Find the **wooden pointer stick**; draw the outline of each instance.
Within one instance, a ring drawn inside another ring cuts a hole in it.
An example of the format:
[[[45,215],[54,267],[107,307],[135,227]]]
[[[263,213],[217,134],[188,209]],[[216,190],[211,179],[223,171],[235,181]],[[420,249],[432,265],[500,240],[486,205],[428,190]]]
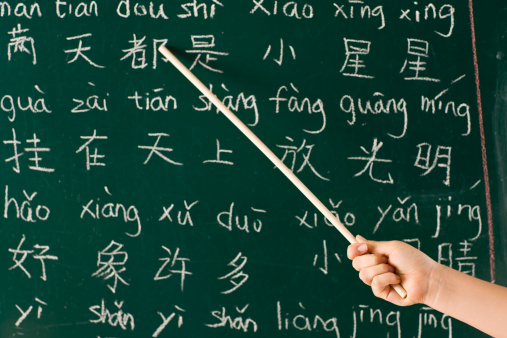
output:
[[[310,201],[333,225],[351,244],[358,242],[352,234],[326,207],[297,177],[256,135],[239,119],[185,66],[163,45],[157,49],[204,95],[255,145],[266,156],[270,159],[273,163]],[[392,285],[396,292],[404,299],[407,294],[403,287],[399,284]]]

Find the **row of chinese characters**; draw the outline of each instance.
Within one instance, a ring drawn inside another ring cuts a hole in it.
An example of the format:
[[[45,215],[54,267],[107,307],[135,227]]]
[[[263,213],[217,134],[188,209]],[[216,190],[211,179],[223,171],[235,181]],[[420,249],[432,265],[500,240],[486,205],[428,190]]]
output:
[[[399,70],[405,80],[414,80],[434,82],[438,82],[441,80],[434,77],[427,68],[430,57],[430,45],[428,41],[414,38],[406,38],[407,51],[400,61]],[[376,57],[371,51],[372,42],[370,41],[344,38],[345,60],[342,62],[340,72],[345,76],[371,79],[376,77],[368,71],[365,59]],[[121,50],[124,54],[119,61],[131,60],[131,69],[143,69],[149,66],[151,61],[151,67],[156,70],[159,57],[157,50],[160,46],[167,44],[167,39],[154,39],[147,41],[146,36],[138,37],[134,34],[133,39],[128,42],[133,46]],[[228,52],[216,50],[215,35],[191,35],[192,48],[185,51],[190,54],[195,54],[195,59],[188,69],[193,70],[196,66],[200,66],[207,70],[222,73],[220,57],[229,56]],[[7,60],[11,61],[15,59],[14,53],[24,53],[29,55],[33,64],[37,64],[36,39],[29,35],[29,28],[23,28],[19,24],[7,33],[11,36],[8,46]],[[107,68],[98,62],[92,60],[91,41],[93,37],[91,32],[76,36],[65,37],[69,44],[74,44],[75,48],[64,49],[64,53],[69,55],[66,62],[69,64],[81,60],[96,68]],[[296,60],[296,49],[293,44],[287,44],[282,37],[278,43],[268,44],[265,50],[259,53],[259,60],[272,61],[281,66],[287,58],[286,49],[289,49],[289,59]],[[149,51],[151,57],[146,56]],[[160,56],[165,63],[167,61]]]
[[[21,173],[22,161],[26,158],[28,170],[50,173],[55,172],[56,168],[44,163],[43,154],[51,152],[51,148],[42,146],[43,143],[36,133],[26,140],[19,140],[15,129],[12,128],[12,138],[1,140],[6,147],[10,147],[9,154],[4,159],[4,163],[12,163],[12,170],[17,173]],[[442,183],[447,186],[451,186],[451,173],[452,147],[427,143],[421,143],[414,149],[415,159],[414,166],[422,171],[419,175],[424,176],[434,172],[438,175],[437,171],[443,173]],[[364,162],[364,167],[353,176],[355,177],[366,175],[374,182],[385,184],[394,184],[395,180],[386,168],[393,165],[393,158],[383,158],[380,153],[384,144],[375,137],[372,143],[371,150],[367,150],[364,146],[360,146],[361,152],[357,155],[347,156],[348,160]],[[281,159],[293,172],[300,173],[304,170],[323,180],[330,181],[329,177],[316,167],[311,161],[312,152],[316,149],[314,144],[310,143],[305,139],[297,143],[293,138],[286,137],[287,142],[278,144],[275,146],[283,151]],[[155,132],[146,135],[153,140],[150,144],[137,145],[138,150],[147,154],[143,164],[148,165],[155,157],[170,165],[181,166],[185,164],[178,158],[178,147],[185,147],[181,144],[172,147],[169,140],[170,134]],[[109,137],[94,130],[92,134],[80,136],[83,142],[76,150],[75,154],[84,154],[84,163],[86,170],[90,171],[94,167],[105,167],[107,163],[107,157],[100,149],[102,143],[110,141]],[[216,139],[216,151],[202,162],[203,164],[234,165],[234,150],[221,144],[220,140]],[[374,167],[383,167],[385,174],[378,174],[379,170],[373,170]]]

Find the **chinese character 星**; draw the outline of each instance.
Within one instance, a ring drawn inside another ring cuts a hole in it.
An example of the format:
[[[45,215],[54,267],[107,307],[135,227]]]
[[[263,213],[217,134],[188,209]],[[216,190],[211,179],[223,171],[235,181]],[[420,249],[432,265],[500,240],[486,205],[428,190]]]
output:
[[[371,41],[356,40],[348,39],[344,38],[346,59],[340,71],[344,75],[353,77],[366,78],[373,78],[373,76],[367,75],[361,72],[366,66],[360,56],[368,55],[370,52]]]
[[[425,58],[429,58],[429,44],[427,41],[408,38],[408,49],[407,54],[412,58],[407,58],[400,72],[401,73],[405,72],[408,66],[409,70],[413,71],[413,76],[405,77],[405,80],[415,80],[435,82],[439,82],[441,80],[423,76],[420,75],[427,70],[426,68],[427,62],[422,60]]]

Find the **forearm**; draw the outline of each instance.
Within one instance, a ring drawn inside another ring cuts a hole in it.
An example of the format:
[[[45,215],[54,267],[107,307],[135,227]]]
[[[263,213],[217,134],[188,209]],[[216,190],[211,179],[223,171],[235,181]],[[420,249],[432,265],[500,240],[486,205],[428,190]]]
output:
[[[431,275],[431,290],[435,290],[434,294],[428,295],[425,302],[426,304],[439,311],[449,315],[495,337],[507,337],[507,318],[505,318],[507,299],[507,288],[502,287],[470,276],[444,266],[439,265]]]

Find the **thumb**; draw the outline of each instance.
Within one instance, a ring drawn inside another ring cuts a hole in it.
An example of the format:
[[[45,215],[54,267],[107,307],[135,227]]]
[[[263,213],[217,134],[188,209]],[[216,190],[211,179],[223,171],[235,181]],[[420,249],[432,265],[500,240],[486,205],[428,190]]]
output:
[[[350,244],[347,249],[347,257],[351,260],[368,252],[368,246],[365,242],[366,240],[362,237],[358,235],[356,238],[357,239],[357,243]]]
[[[357,235],[356,238],[359,242],[357,243],[366,244],[368,248],[368,252],[372,254],[384,255],[389,257],[395,250],[399,249],[399,246],[396,241],[378,241],[368,240],[361,236],[362,235]]]

